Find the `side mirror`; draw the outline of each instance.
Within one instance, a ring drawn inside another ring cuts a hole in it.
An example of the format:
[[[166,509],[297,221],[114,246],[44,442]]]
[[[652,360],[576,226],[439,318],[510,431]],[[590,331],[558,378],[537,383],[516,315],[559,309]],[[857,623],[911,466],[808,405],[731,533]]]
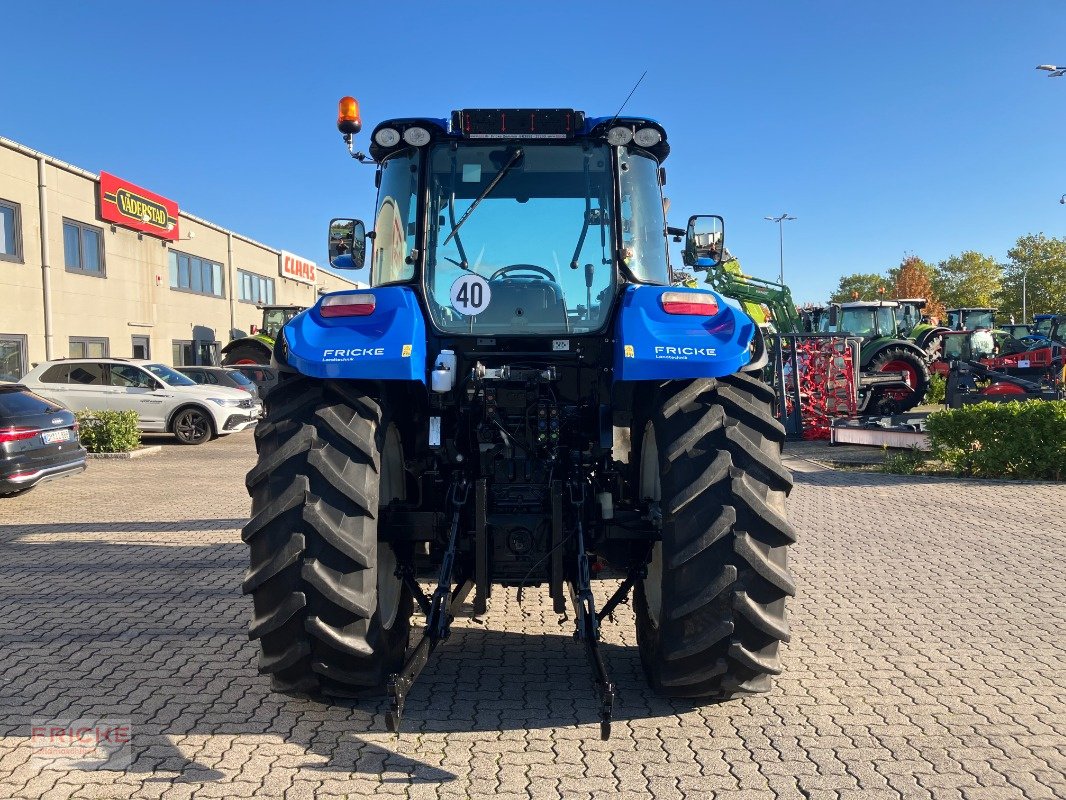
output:
[[[834,329],[837,327],[839,319],[839,306],[834,305],[830,306],[828,318],[829,320],[829,328]]]
[[[717,215],[699,215],[690,217],[687,228],[683,258],[684,264],[696,271],[706,271],[722,263],[724,259],[724,219]]]
[[[329,226],[328,245],[329,262],[335,269],[350,270],[360,269],[365,265],[366,235],[364,223],[360,220],[348,219],[332,219]]]

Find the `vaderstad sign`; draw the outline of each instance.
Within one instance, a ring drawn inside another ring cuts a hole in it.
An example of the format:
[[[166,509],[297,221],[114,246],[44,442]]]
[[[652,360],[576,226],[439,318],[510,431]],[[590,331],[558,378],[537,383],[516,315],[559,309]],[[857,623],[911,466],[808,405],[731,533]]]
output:
[[[285,251],[280,252],[280,275],[300,282],[312,285],[316,284],[316,267],[315,263]]]
[[[100,215],[102,219],[135,230],[172,241],[179,239],[179,212],[177,203],[108,173],[101,171],[99,183]]]

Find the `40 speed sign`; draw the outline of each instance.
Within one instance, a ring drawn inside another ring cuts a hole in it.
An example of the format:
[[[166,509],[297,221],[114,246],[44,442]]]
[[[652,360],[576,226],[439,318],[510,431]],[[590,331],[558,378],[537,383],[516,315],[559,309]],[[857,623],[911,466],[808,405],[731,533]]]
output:
[[[454,281],[450,289],[450,296],[451,306],[459,313],[466,316],[476,316],[487,308],[491,300],[491,292],[489,281],[480,275],[472,273],[461,276]]]

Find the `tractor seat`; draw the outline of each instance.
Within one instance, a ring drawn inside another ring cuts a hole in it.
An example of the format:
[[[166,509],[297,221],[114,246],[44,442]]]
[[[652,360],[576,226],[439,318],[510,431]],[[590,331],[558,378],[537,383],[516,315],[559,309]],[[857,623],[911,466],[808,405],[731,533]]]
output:
[[[524,276],[502,278],[491,282],[491,300],[488,307],[477,317],[477,324],[514,325],[566,322],[567,318],[562,289],[558,283],[540,278]]]

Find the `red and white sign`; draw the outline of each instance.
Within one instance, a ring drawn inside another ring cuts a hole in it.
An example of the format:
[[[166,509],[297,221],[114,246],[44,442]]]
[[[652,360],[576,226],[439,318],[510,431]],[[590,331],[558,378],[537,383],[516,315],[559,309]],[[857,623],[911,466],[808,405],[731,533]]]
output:
[[[179,238],[179,210],[176,202],[105,172],[101,172],[99,182],[100,216],[104,220],[164,239],[174,241]]]
[[[314,262],[300,257],[286,251],[281,251],[280,258],[280,275],[306,284],[314,285],[316,281],[316,266]]]

